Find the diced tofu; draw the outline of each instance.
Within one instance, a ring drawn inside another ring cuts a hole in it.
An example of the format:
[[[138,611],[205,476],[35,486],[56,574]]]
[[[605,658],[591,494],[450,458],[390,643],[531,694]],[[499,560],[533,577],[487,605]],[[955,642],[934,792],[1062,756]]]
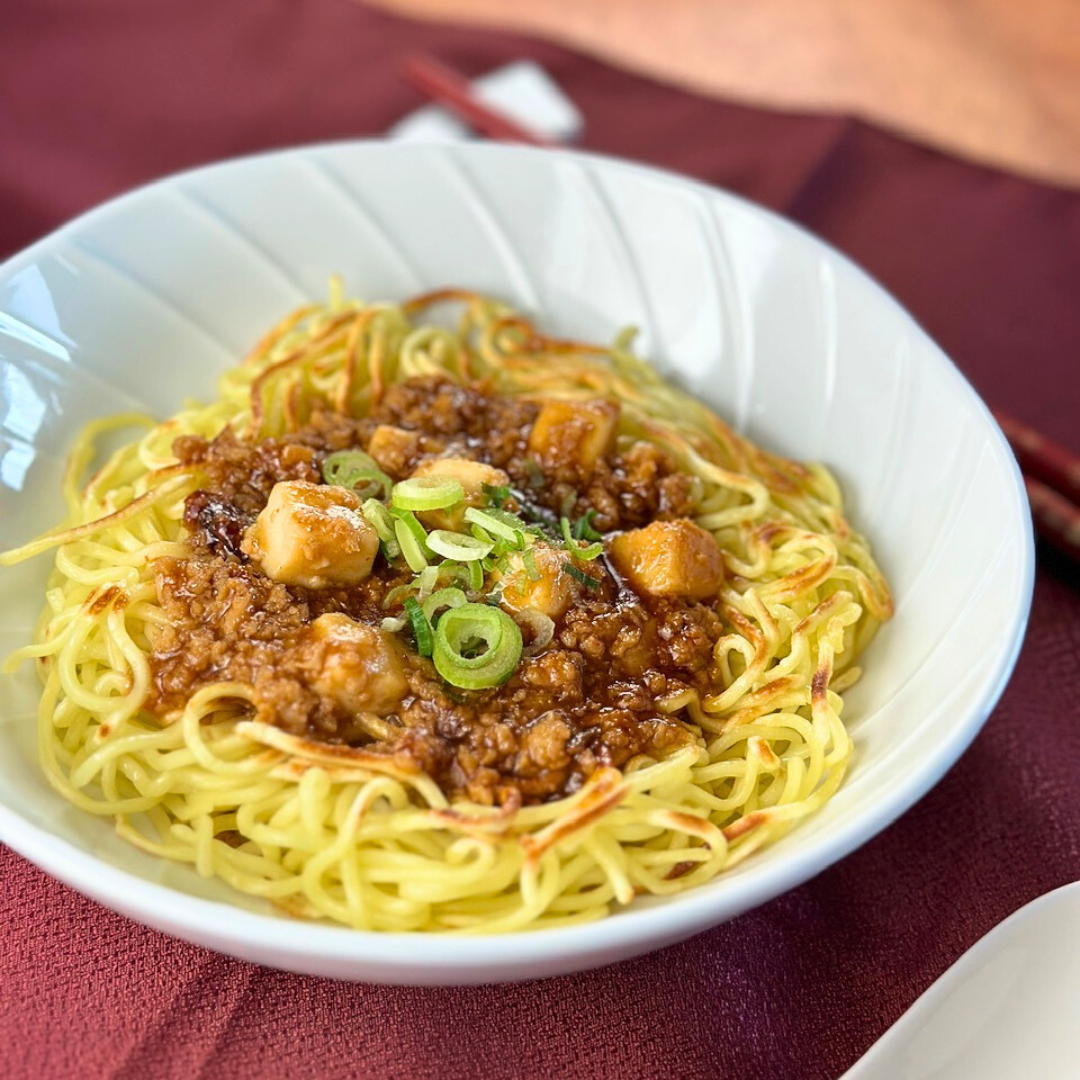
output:
[[[570,558],[569,554],[538,542],[531,547],[533,561],[540,576],[538,580],[530,580],[526,566],[521,554],[515,553],[507,556],[507,569],[501,574],[496,574],[495,579],[503,583],[502,604],[513,611],[531,609],[556,620],[562,617],[577,597],[579,588],[577,583],[563,568],[565,562]]]
[[[412,476],[450,477],[457,480],[463,487],[465,498],[464,503],[442,510],[420,512],[417,516],[428,528],[458,530],[463,526],[463,511],[467,505],[480,506],[484,501],[483,485],[498,486],[509,484],[509,477],[505,472],[485,463],[463,458],[435,458],[419,463]]]
[[[401,657],[391,636],[376,628],[360,623],[343,614],[331,613],[316,618],[307,632],[312,687],[350,712],[369,712],[384,716],[395,711],[408,691]]]
[[[506,473],[488,464],[464,458],[433,458],[420,463],[414,471],[413,476],[452,477],[460,482],[465,492],[466,499],[481,500],[484,485],[494,486],[505,485],[510,482]]]
[[[642,528],[618,534],[610,541],[610,555],[617,569],[636,592],[659,597],[683,597],[688,599],[701,600],[715,596],[724,580],[724,569],[720,549],[712,535],[688,519],[680,519],[672,521],[659,521]]]
[[[617,404],[608,400],[576,401],[551,400],[544,403],[533,426],[528,443],[529,449],[542,460],[557,465],[574,465],[584,475],[589,475],[614,441],[620,410]]]
[[[355,584],[369,575],[378,550],[379,537],[361,513],[361,500],[352,492],[340,487],[297,481],[283,481],[275,485],[266,506],[244,537],[242,549],[273,581],[316,589],[330,586]]]
[[[367,451],[383,470],[395,476],[406,476],[412,461],[420,454],[422,438],[420,432],[410,431],[390,425],[380,425],[372,432]]]

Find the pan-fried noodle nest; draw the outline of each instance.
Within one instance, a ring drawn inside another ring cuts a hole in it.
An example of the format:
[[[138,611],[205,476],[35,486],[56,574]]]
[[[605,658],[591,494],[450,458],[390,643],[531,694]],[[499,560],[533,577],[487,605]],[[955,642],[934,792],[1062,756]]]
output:
[[[838,485],[823,467],[796,464],[758,449],[631,354],[627,335],[607,349],[543,337],[528,320],[490,299],[451,289],[398,304],[344,301],[335,287],[329,304],[303,307],[272,329],[240,366],[223,376],[215,403],[187,408],[163,424],[129,414],[92,424],[79,438],[63,485],[68,525],[2,558],[8,564],[53,547],[57,556],[36,640],[8,662],[35,656],[44,685],[39,714],[39,753],[50,782],[78,808],[114,819],[119,834],[145,851],[183,862],[299,915],[332,919],[356,928],[403,931],[497,932],[595,919],[638,894],[669,894],[697,886],[782,835],[836,792],[852,752],[839,695],[859,677],[854,661],[892,609],[890,594],[865,541],[845,522]],[[635,759],[623,772],[601,768],[576,794],[543,805],[495,808],[448,800],[429,776],[404,771],[379,754],[305,740],[251,719],[249,686],[222,683],[196,691],[180,718],[165,727],[141,709],[151,686],[150,651],[154,626],[162,621],[151,564],[156,557],[184,555],[183,500],[200,484],[196,469],[179,465],[171,447],[181,433],[213,437],[228,424],[243,438],[279,435],[304,423],[316,404],[361,416],[393,381],[434,372],[459,380],[488,378],[501,393],[612,399],[621,404],[620,436],[650,440],[668,450],[696,481],[696,521],[713,532],[723,551],[728,577],[716,604],[726,630],[714,647],[714,692],[667,698],[663,708],[688,723],[697,738],[663,760]],[[78,483],[102,431],[137,423],[149,429],[110,458],[84,487]],[[460,301],[463,313],[455,330],[416,321],[432,303]]]

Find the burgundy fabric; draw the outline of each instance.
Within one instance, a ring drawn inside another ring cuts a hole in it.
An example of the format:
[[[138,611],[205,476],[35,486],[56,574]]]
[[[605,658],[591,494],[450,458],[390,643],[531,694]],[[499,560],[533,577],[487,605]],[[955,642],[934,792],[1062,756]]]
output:
[[[144,929],[58,885],[9,851],[0,849],[0,1075],[10,1078],[264,1078],[646,1077],[822,1080],[839,1075],[965,949],[1024,901],[1080,876],[1080,572],[1042,550],[1029,637],[1010,687],[974,746],[934,791],[885,833],[804,887],[677,947],[615,967],[540,983],[473,989],[395,989],[302,978],[234,961]],[[785,116],[700,99],[629,76],[560,49],[506,35],[407,23],[340,0],[7,0],[0,40],[0,252],[9,253],[97,201],[172,170],[239,153],[308,141],[375,134],[419,102],[394,74],[401,53],[424,48],[476,74],[522,54],[538,58],[576,100],[588,118],[587,147],[660,164],[732,188],[798,219],[857,259],[908,305],[989,400],[1080,451],[1080,198],[946,158],[848,120]]]

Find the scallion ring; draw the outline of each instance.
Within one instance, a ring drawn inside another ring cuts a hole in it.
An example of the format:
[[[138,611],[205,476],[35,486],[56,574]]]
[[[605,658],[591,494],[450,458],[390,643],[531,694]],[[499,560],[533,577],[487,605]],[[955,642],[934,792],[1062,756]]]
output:
[[[537,566],[534,553],[531,548],[527,548],[522,553],[522,561],[526,571],[529,580],[535,582],[540,580],[542,575]]]
[[[596,589],[600,587],[601,581],[583,571],[573,563],[564,561],[562,567],[570,576],[589,589]]]
[[[427,543],[431,550],[445,558],[465,562],[481,560],[492,551],[495,542],[482,540],[477,537],[439,529],[432,531],[427,538]]]
[[[509,524],[495,516],[490,510],[483,510],[473,507],[467,507],[464,513],[465,520],[495,537],[505,540],[511,544],[517,544],[522,529],[527,528],[524,522],[514,525]]]
[[[332,452],[322,462],[322,475],[327,484],[344,487],[363,495],[375,495],[388,493],[393,486],[393,482],[370,455],[358,450]]]
[[[597,515],[596,509],[590,509],[574,523],[573,534],[576,539],[582,539],[590,541],[599,541],[603,539],[603,534],[596,530],[592,525],[592,521]]]
[[[395,604],[399,603],[405,596],[410,595],[414,588],[414,582],[398,585],[389,590],[383,598],[381,606],[385,610],[392,608]]]
[[[563,516],[560,520],[560,527],[567,551],[576,559],[584,561],[590,561],[596,559],[603,551],[603,545],[600,541],[585,547],[579,546],[579,542],[573,535],[568,517]]]
[[[417,597],[421,600],[433,592],[437,584],[439,572],[439,567],[429,565],[420,572],[414,581],[417,591]]]
[[[531,657],[543,651],[550,644],[554,637],[555,623],[550,617],[533,609],[524,609],[516,613],[517,621],[530,629],[532,633],[532,639],[528,647],[523,650],[523,655]]]
[[[432,628],[421,606],[415,598],[410,596],[404,599],[404,610],[412,629],[418,653],[422,656],[432,656],[434,639]]]
[[[436,669],[446,682],[461,689],[474,690],[500,685],[512,674],[521,656],[523,648],[521,631],[512,618],[500,609],[482,604],[466,603],[445,613],[439,620],[434,637],[433,659]]]
[[[471,527],[471,535],[478,540],[495,543],[491,536],[484,530],[474,523]],[[496,543],[505,547],[505,541],[500,540]]]
[[[460,482],[450,477],[430,476],[420,476],[404,480],[393,486],[391,501],[395,508],[412,511],[429,511],[449,508],[464,499],[464,490]]]
[[[450,582],[466,583],[469,575],[465,565],[456,561],[450,560],[445,560],[438,566],[438,583],[443,584]]]
[[[467,603],[467,598],[464,592],[458,588],[445,588],[437,591],[425,599],[421,606],[424,614],[433,626],[437,625],[439,615],[443,609],[454,609],[462,606]]]
[[[394,521],[385,505],[375,498],[367,498],[362,505],[362,514],[375,531],[383,545],[388,559],[396,558],[400,553],[400,546],[395,536]]]
[[[408,566],[414,573],[418,573],[427,568],[429,564],[421,543],[406,521],[399,518],[395,523],[395,536]]]
[[[406,562],[413,571],[418,573],[427,566],[431,553],[427,545],[427,533],[413,512],[394,508],[389,511],[395,522],[395,536],[402,548],[402,553],[406,555]],[[415,542],[402,541],[402,533],[399,528],[400,524],[404,526]],[[406,544],[411,555],[406,554]]]
[[[499,508],[490,507],[483,510],[488,515],[518,531],[527,532],[537,529],[535,525],[531,525],[518,515]]]
[[[469,576],[468,586],[474,592],[481,592],[484,582],[484,568],[481,561],[471,561],[467,565]]]
[[[489,507],[501,508],[504,504],[511,496],[511,490],[509,486],[503,485],[492,485],[485,483],[482,486],[482,492]]]

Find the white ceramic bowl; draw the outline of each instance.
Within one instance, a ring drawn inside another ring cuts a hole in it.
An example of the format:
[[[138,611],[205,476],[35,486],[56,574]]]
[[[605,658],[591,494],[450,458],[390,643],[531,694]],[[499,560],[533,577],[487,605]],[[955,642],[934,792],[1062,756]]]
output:
[[[663,946],[741,913],[804,881],[870,838],[924,794],[967,747],[1002,692],[1021,643],[1032,588],[1033,550],[1027,506],[1017,466],[985,407],[950,362],[901,308],[848,260],[785,221],[732,196],[653,170],[582,155],[486,145],[435,148],[358,143],[300,149],[203,168],[136,191],[73,222],[0,267],[0,373],[3,415],[0,469],[0,546],[13,546],[58,519],[60,466],[75,429],[90,418],[134,407],[167,416],[189,395],[210,397],[215,378],[288,308],[324,292],[328,273],[341,272],[350,290],[369,299],[398,298],[439,285],[461,284],[503,296],[559,333],[603,341],[629,322],[641,326],[643,351],[668,374],[758,440],[786,454],[830,463],[846,487],[855,524],[869,535],[897,598],[897,614],[866,655],[866,678],[846,699],[858,753],[843,787],[822,811],[787,837],[701,889],[666,899],[637,903],[597,924],[483,939],[365,933],[291,920],[186,868],[145,856],[116,838],[109,823],[78,812],[49,790],[35,763],[32,714],[38,688],[28,667],[5,683],[0,708],[0,839],[67,884],[142,922],[247,960],[319,975],[418,985],[528,979],[603,964]],[[41,602],[48,557],[0,574],[0,646],[6,651],[27,640]]]

